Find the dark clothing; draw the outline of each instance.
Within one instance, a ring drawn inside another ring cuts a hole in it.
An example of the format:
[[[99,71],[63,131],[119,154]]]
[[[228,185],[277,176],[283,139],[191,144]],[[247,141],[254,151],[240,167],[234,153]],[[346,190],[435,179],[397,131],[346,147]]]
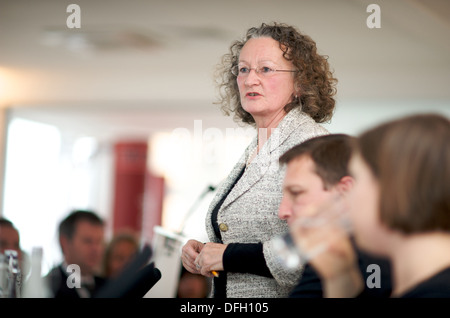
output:
[[[317,273],[311,265],[307,263],[304,268],[303,272],[298,284],[293,290],[289,296],[289,298],[323,298],[322,286],[320,278]]]
[[[76,287],[72,288],[68,287],[67,280],[70,274],[65,271],[62,265],[55,267],[47,274],[46,279],[49,287],[54,298],[81,298],[80,294]],[[86,297],[93,297],[95,293],[99,291],[106,281],[105,279],[94,275],[94,284],[90,286],[84,286],[82,283],[83,292],[87,292]]]
[[[357,297],[387,298],[390,297],[392,292],[391,262],[386,259],[373,256],[360,250],[357,250],[358,255],[359,259],[359,266],[364,278],[365,288],[361,294]],[[372,286],[376,280],[379,280],[379,286]],[[375,269],[371,266],[376,265],[380,266]],[[376,277],[379,273],[380,277]]]
[[[251,273],[267,277],[273,277],[268,267],[267,267],[263,252],[263,243],[252,243],[248,244],[240,243],[229,243],[225,251],[223,258],[223,265],[225,270],[230,272]]]
[[[419,284],[414,287],[402,295],[401,298],[450,298],[450,267],[449,267],[437,273],[433,276]]]
[[[391,274],[390,262],[384,259],[374,257],[357,249],[359,267],[364,279],[365,288],[361,294],[357,297],[369,297],[386,298],[390,297],[392,291]],[[323,297],[323,292],[320,278],[315,270],[310,264],[306,264],[304,271],[298,285],[294,288],[289,297],[292,298],[319,298]],[[377,265],[380,267],[373,267],[372,263]],[[379,280],[379,286],[376,285],[377,280]],[[377,276],[379,272],[380,276],[378,278]]]

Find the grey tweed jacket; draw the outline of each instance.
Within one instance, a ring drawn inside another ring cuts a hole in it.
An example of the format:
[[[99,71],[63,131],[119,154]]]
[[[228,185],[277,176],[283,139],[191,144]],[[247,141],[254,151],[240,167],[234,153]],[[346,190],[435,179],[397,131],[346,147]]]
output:
[[[288,231],[287,221],[278,219],[278,210],[282,196],[282,187],[284,176],[284,167],[280,166],[278,162],[280,156],[294,146],[310,138],[321,135],[328,134],[327,130],[318,124],[308,115],[304,113],[298,108],[294,108],[283,119],[270,136],[227,197],[224,201],[218,213],[218,221],[223,243],[263,243],[264,258],[273,278],[264,277],[255,274],[227,272],[227,297],[233,298],[286,297],[299,280],[303,269],[287,270],[277,260],[273,246],[273,238]],[[250,153],[257,143],[257,137],[255,137],[229,175],[219,187],[210,205],[206,218],[206,228],[210,242],[220,242],[214,232],[211,219],[213,209],[232,186],[239,174],[245,166]]]

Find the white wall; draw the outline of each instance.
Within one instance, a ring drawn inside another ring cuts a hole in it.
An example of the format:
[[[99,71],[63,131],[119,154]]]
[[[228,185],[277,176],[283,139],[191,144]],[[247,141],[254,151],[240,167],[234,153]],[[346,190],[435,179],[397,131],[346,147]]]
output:
[[[336,110],[331,123],[324,125],[333,133],[346,133],[352,135],[357,135],[365,130],[370,128],[385,121],[391,120],[400,117],[418,113],[436,112],[445,116],[450,117],[450,100],[410,100],[406,99],[402,100],[365,100],[361,99],[342,102],[337,104]]]

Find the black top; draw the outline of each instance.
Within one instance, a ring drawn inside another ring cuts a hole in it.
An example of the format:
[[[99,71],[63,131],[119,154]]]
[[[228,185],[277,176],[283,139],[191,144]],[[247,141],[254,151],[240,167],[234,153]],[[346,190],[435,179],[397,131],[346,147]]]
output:
[[[391,272],[390,263],[388,260],[374,257],[360,250],[355,247],[358,257],[358,264],[364,279],[365,288],[358,297],[369,297],[386,298],[390,297],[392,291]],[[297,285],[290,294],[289,298],[322,298],[323,296],[322,284],[319,276],[315,270],[310,264],[306,264],[302,276]]]
[[[435,274],[435,275],[419,284],[402,295],[401,298],[450,298],[450,266]]]
[[[246,244],[242,243],[229,243],[223,255],[223,261],[224,271],[220,273],[219,277],[214,279],[214,292],[213,294],[215,298],[226,298],[226,284],[227,280],[226,276],[226,272],[231,272],[250,273],[268,277],[272,277],[264,258],[263,251],[263,242]],[[212,225],[216,236],[221,243],[222,240],[217,218],[219,210],[226,198],[245,172],[245,167],[244,167],[226,194],[225,194],[214,208],[212,212]]]

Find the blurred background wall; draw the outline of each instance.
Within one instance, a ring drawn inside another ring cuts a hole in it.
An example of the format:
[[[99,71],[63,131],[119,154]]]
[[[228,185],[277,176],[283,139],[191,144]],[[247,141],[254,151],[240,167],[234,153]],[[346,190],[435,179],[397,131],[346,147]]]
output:
[[[335,117],[325,125],[331,132],[355,134],[382,121],[418,112],[437,112],[450,116],[450,2],[445,0],[285,0],[281,1],[269,0],[126,0],[1,0],[0,5],[0,111],[1,215],[13,221],[20,231],[23,249],[29,252],[34,245],[44,246],[45,270],[61,260],[56,233],[57,223],[72,209],[93,209],[107,220],[107,236],[126,227],[139,232],[143,242],[152,240],[154,224],[175,232],[183,228],[185,236],[206,240],[204,216],[213,192],[208,187],[217,185],[228,173],[253,135],[229,118],[224,116],[215,104],[214,68],[233,40],[241,38],[249,27],[275,21],[294,25],[314,39],[321,54],[327,55],[339,81]],[[73,12],[66,9],[74,2],[81,10],[80,28],[68,28],[67,21]],[[366,9],[373,3],[380,7],[380,28],[370,28],[366,21],[372,13]],[[204,190],[206,194],[201,200],[197,200]]]

